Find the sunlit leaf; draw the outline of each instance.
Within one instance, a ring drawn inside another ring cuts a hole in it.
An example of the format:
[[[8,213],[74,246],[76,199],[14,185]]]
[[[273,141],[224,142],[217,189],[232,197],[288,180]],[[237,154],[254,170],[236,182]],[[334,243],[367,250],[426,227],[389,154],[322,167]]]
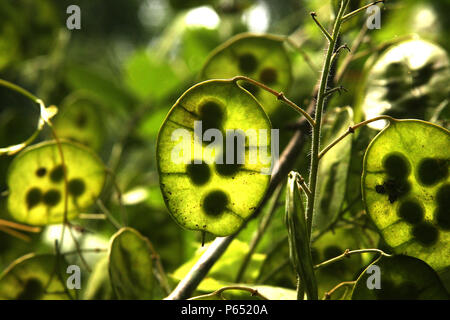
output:
[[[242,75],[247,76],[263,83],[276,90],[285,92],[289,89],[291,82],[291,64],[288,56],[283,44],[283,38],[270,35],[241,34],[232,38],[214,50],[203,68],[202,75],[202,79],[216,79],[231,78],[235,76]],[[271,94],[251,84],[245,83],[242,86],[255,96],[269,115],[273,113],[280,104]]]
[[[450,297],[436,273],[429,265],[418,259],[411,257],[399,255],[391,257],[383,257],[373,264],[379,267],[380,283],[380,289],[374,288],[370,289],[368,283],[371,285],[376,283],[374,278],[376,271],[367,272],[367,269],[360,275],[354,288],[352,295],[352,300],[399,300],[403,299],[414,300],[436,300],[441,299],[448,300]]]
[[[61,111],[54,121],[54,126],[59,138],[65,138],[72,141],[78,142],[95,150],[99,149],[102,143],[103,134],[102,125],[103,123],[100,117],[99,110],[99,105],[87,97],[84,97],[80,95],[75,95],[70,97],[62,104]]]
[[[427,263],[442,276],[449,273],[450,239],[449,207],[450,191],[450,180],[448,169],[450,158],[450,146],[449,131],[433,124],[417,120],[394,121],[375,137],[367,149],[364,160],[362,179],[362,189],[366,210],[381,233],[387,244],[392,247],[395,252],[419,258]]]
[[[65,193],[64,172],[57,142],[49,141],[32,146],[24,150],[14,159],[9,168],[7,182],[9,188],[8,209],[13,218],[21,222],[37,225],[60,223],[64,221],[64,201]],[[68,202],[67,219],[75,218],[81,210],[92,204],[101,192],[105,178],[105,169],[99,158],[89,150],[80,145],[64,141],[61,144],[67,176]]]
[[[6,299],[11,300],[57,300],[75,298],[75,290],[67,290],[66,283],[70,274],[66,273],[67,266],[63,259],[50,254],[34,255],[36,254],[28,254],[14,261],[0,276],[0,300]]]
[[[321,230],[329,226],[334,220],[339,213],[345,197],[345,192],[349,167],[352,143],[351,139],[347,139],[342,141],[327,152],[320,161],[319,170],[319,178],[317,187],[318,197],[316,197],[316,212],[314,216],[313,224],[315,230]],[[347,131],[348,127],[352,125],[353,112],[350,107],[336,109],[328,115],[323,126],[324,134],[321,145],[325,147]]]
[[[154,299],[155,278],[153,272],[153,263],[149,240],[133,229],[129,228],[122,228],[112,237],[110,246],[109,259],[109,268],[110,280],[115,293],[119,299]]]
[[[200,83],[184,93],[170,111],[160,130],[157,145],[157,163],[160,176],[160,184],[164,199],[173,218],[182,226],[188,229],[207,231],[220,237],[234,233],[253,212],[260,202],[268,186],[271,161],[271,126],[269,120],[257,101],[237,84],[227,80],[213,80]],[[213,132],[218,136],[212,136],[209,140],[203,135]]]
[[[397,118],[416,118],[425,120],[436,119],[448,119],[450,115],[449,97],[450,93],[448,84],[450,79],[450,65],[446,51],[435,44],[422,40],[416,39],[406,41],[394,46],[385,52],[375,63],[368,74],[367,78],[365,99],[363,103],[363,108],[367,119],[383,114],[387,114]],[[378,122],[371,125],[380,129],[384,126]],[[436,111],[440,113],[435,115]]]

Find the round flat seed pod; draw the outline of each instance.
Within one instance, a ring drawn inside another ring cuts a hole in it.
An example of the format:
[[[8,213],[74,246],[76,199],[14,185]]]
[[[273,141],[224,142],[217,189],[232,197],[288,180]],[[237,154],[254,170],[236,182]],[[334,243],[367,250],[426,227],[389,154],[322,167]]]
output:
[[[240,75],[247,76],[258,81],[263,83],[276,90],[285,92],[289,89],[292,77],[291,70],[291,64],[283,43],[284,39],[276,36],[268,35],[241,34],[232,38],[214,50],[207,61],[202,71],[202,79],[217,79],[230,78]],[[243,83],[242,86],[256,97],[263,107],[266,112],[270,115],[279,107],[280,103],[269,93],[249,83]]]
[[[448,56],[444,49],[428,41],[416,39],[402,42],[392,47],[380,56],[368,72],[365,88],[365,95],[363,106],[366,120],[382,114],[390,115],[396,118],[415,118],[429,120],[433,118],[438,119],[447,119],[450,115],[450,109],[445,101],[449,95],[450,66]],[[382,121],[371,123],[371,127],[380,129],[384,126]],[[439,108],[439,114],[435,113]]]
[[[64,138],[73,141],[78,142],[95,150],[97,150],[101,147],[103,134],[102,123],[98,112],[99,105],[92,101],[91,99],[77,95],[68,97],[63,104],[60,112],[55,118],[53,122],[55,130],[60,138]]]
[[[441,127],[419,120],[401,120],[394,121],[374,138],[368,147],[364,158],[362,180],[362,192],[366,210],[384,238],[387,244],[391,246],[395,252],[416,257],[424,261],[440,273],[447,273],[449,268],[450,242],[449,216],[450,180],[448,169],[450,161],[450,135],[449,131]]]
[[[234,233],[239,227],[253,212],[260,202],[268,186],[271,166],[271,124],[263,109],[253,96],[231,80],[212,80],[200,83],[186,91],[171,109],[160,130],[157,143],[157,164],[160,177],[160,185],[166,205],[174,219],[182,226],[188,229],[207,231],[220,237]]]
[[[154,298],[153,294],[155,283],[155,277],[153,273],[153,259],[149,240],[132,228],[121,228],[111,239],[109,254],[109,274],[112,287],[118,299],[125,300],[148,299]]]
[[[400,256],[383,257],[372,265],[361,274],[356,283],[352,295],[352,300],[448,300],[450,297],[435,271],[426,263],[418,259],[411,257],[399,255]]]
[[[61,258],[57,261],[56,255],[46,254],[39,255],[33,254],[28,254],[14,261],[0,276],[0,300],[66,300],[76,297],[76,290],[66,289],[66,282],[70,274],[66,273],[67,265]]]
[[[40,143],[22,151],[12,162],[8,172],[7,181],[9,188],[8,209],[13,218],[18,221],[34,225],[42,225],[60,223],[64,221],[64,199],[65,195],[64,168],[61,161],[58,145],[54,141]],[[92,204],[101,192],[105,178],[105,170],[101,160],[86,147],[71,142],[63,141],[61,145],[67,174],[68,204],[68,219],[75,218],[81,210],[86,208]]]

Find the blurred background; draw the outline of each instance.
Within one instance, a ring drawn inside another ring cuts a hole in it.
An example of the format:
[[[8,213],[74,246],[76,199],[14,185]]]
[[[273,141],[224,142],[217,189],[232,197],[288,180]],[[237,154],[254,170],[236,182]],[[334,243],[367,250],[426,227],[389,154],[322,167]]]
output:
[[[201,241],[200,233],[181,229],[168,214],[161,196],[156,169],[155,146],[158,131],[168,111],[182,93],[200,80],[199,73],[212,50],[231,37],[242,32],[267,33],[289,36],[294,45],[287,46],[292,65],[293,81],[284,93],[299,105],[307,104],[320,75],[325,41],[308,14],[314,10],[327,27],[338,1],[310,0],[129,0],[125,1],[27,0],[1,0],[0,5],[0,77],[25,88],[43,100],[46,105],[57,105],[60,111],[54,120],[56,131],[63,137],[72,138],[92,148],[115,174],[121,190],[130,225],[148,237],[161,257],[163,265],[175,281],[187,272]],[[368,30],[359,51],[367,53],[351,63],[342,83],[350,93],[334,96],[327,108],[349,105],[353,107],[355,122],[365,118],[361,94],[368,68],[389,45],[414,36],[435,43],[448,53],[450,49],[450,2],[446,0],[390,0],[381,8],[381,30]],[[288,256],[286,234],[282,217],[284,208],[280,206],[275,218],[257,249],[245,278],[247,282],[259,282],[295,289],[295,276],[287,263],[284,271],[262,281],[261,277],[266,275]],[[39,117],[39,111],[33,103],[13,91],[0,87],[0,147],[19,143],[31,135]],[[21,239],[0,231],[0,273],[14,260],[29,252],[52,252],[55,239],[60,235],[61,225],[44,227],[40,233],[28,235],[30,239]],[[209,277],[217,281],[232,281],[237,270],[230,268],[241,260],[258,222],[254,220],[240,235]],[[106,248],[110,237],[116,230],[107,222],[78,219],[75,224],[82,226],[76,236],[84,248]],[[347,229],[323,238],[316,251],[319,260],[341,253],[348,243],[358,241],[357,233],[347,234]],[[285,107],[271,119],[274,125],[282,130],[280,151],[292,135],[292,125],[297,115]],[[6,209],[6,172],[13,157],[0,156],[0,218],[12,220]],[[359,272],[361,263],[352,259],[343,263],[354,263],[353,267],[339,265],[325,278],[323,287],[328,287],[346,275],[353,276]],[[100,196],[113,216],[120,216],[117,197],[110,178]],[[364,24],[366,17],[362,15],[345,26],[342,42],[352,43]],[[77,4],[81,10],[81,30],[67,30],[67,6]],[[74,129],[77,120],[70,106],[82,104],[90,120],[89,125],[82,129]],[[418,117],[432,118],[441,124],[448,125],[448,111],[435,114],[420,113]],[[309,147],[305,146],[303,154],[294,168],[305,174]],[[86,253],[87,262],[93,267],[105,253]],[[68,237],[64,242],[63,251],[74,250],[74,242]],[[50,131],[44,130],[35,142],[51,139]],[[356,8],[369,2],[352,0],[351,7]],[[377,243],[378,235],[367,229],[373,242]],[[418,116],[418,113],[400,113],[400,117]],[[365,146],[359,146],[360,154],[354,155],[360,160]],[[443,101],[449,98],[446,81]],[[340,234],[347,240],[335,241]],[[77,255],[68,258],[77,263]],[[90,212],[95,213],[100,211],[94,206]],[[94,293],[87,292],[85,297],[93,297]],[[89,276],[82,279],[87,284]],[[375,135],[375,129],[367,137]]]

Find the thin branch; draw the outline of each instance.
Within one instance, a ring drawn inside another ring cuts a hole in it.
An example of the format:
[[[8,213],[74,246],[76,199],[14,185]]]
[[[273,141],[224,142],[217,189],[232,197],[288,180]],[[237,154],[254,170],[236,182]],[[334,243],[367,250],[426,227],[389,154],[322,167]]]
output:
[[[303,191],[305,191],[304,192],[308,198],[312,196],[311,192],[304,179],[300,174],[296,172],[296,177],[297,187]]]
[[[122,227],[122,226],[113,216],[109,210],[108,210],[100,199],[97,199],[97,205],[102,211],[106,217],[116,229],[121,229]]]
[[[348,92],[348,90],[342,86],[338,86],[340,87],[337,87],[330,89],[325,92],[325,97],[327,97],[332,94],[336,92],[339,92],[340,95],[342,91],[347,92]]]
[[[336,292],[339,288],[347,286],[352,286],[357,282],[355,281],[345,281],[347,282],[343,282],[337,285],[332,289],[324,294],[323,300],[328,300],[330,299],[332,294]]]
[[[342,22],[345,22],[362,11],[363,11],[368,8],[378,3],[383,3],[386,1],[384,0],[377,0],[379,1],[375,1],[369,4],[359,8],[349,13],[342,17]]]
[[[277,99],[283,102],[288,105],[295,110],[300,113],[305,117],[312,127],[316,126],[315,125],[315,121],[314,120],[308,113],[286,97],[285,96],[283,92],[279,92],[269,87],[264,84],[253,79],[249,78],[245,76],[237,76],[231,79],[231,80],[236,82],[237,81],[245,81],[257,86],[277,97]]]
[[[212,293],[194,297],[187,300],[196,300],[210,297],[217,296],[221,298],[222,300],[226,300],[225,299],[222,294],[224,292],[228,290],[237,290],[250,292],[251,296],[256,296],[264,300],[269,300],[269,299],[260,293],[257,290],[250,287],[238,286],[227,286],[219,289],[213,292]]]
[[[333,37],[330,34],[322,25],[317,19],[317,15],[316,12],[311,12],[310,14],[312,18],[316,24],[322,32],[329,42],[331,42],[333,41]]]
[[[353,41],[351,48],[348,53],[345,57],[334,78],[335,83],[339,83],[341,80],[346,70],[348,70],[348,67],[351,62],[354,58],[355,54],[359,48],[362,43],[365,36],[369,27],[365,23],[356,37]]]
[[[337,48],[333,54],[331,60],[331,65],[334,65],[340,53],[343,49],[345,49],[349,51],[349,53],[351,52],[350,49],[347,44],[344,44]]]
[[[1,226],[0,224],[0,231],[2,231],[12,236],[22,240],[26,242],[30,242],[31,240],[31,238],[29,236],[17,231],[13,229],[11,229],[5,226]]]
[[[392,256],[379,249],[364,249],[352,250],[346,249],[342,254],[338,256],[323,262],[319,264],[314,266],[314,269],[318,269],[326,266],[349,257],[354,254],[369,253],[377,253],[381,256]]]
[[[0,219],[0,226],[2,226],[19,230],[27,232],[37,233],[41,231],[41,228],[39,227],[30,226],[2,219]]]
[[[272,202],[266,214],[262,218],[257,230],[255,231],[250,244],[249,249],[243,261],[237,274],[235,282],[237,283],[241,282],[242,278],[254,252],[255,252],[257,246],[265,233],[278,206],[278,201],[281,195],[282,185],[280,185],[275,192]]]
[[[364,121],[348,128],[346,132],[337,138],[326,147],[319,154],[319,159],[323,157],[326,153],[327,152],[342,140],[348,135],[353,133],[359,128],[372,122],[382,120],[387,120],[391,122],[397,121],[397,120],[389,116],[385,115],[383,115],[370,119]]]

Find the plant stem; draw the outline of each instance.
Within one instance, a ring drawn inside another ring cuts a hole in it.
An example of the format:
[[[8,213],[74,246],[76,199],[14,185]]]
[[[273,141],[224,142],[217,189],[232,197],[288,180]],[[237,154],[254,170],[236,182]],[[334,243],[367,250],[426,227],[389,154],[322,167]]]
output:
[[[243,261],[237,274],[235,282],[239,283],[242,279],[246,269],[256,248],[263,236],[268,227],[275,212],[278,207],[278,201],[281,195],[282,185],[279,185],[277,188],[273,197],[273,200],[266,214],[262,218],[257,230],[256,230],[249,246],[249,249]]]
[[[277,99],[285,103],[298,112],[304,116],[313,128],[315,126],[315,122],[313,118],[308,113],[286,97],[285,96],[283,92],[279,92],[269,87],[264,84],[253,79],[249,78],[245,76],[237,76],[230,79],[233,81],[245,81],[257,86],[277,97]]]
[[[370,123],[373,122],[381,120],[387,120],[391,122],[393,121],[397,121],[397,120],[389,116],[385,115],[382,115],[377,117],[370,119],[364,121],[348,128],[346,132],[337,138],[332,142],[323,150],[318,155],[319,159],[323,157],[325,154],[327,152],[333,147],[346,137],[348,135],[354,133],[354,131],[361,127]]]
[[[320,83],[315,112],[315,125],[313,129],[313,134],[311,158],[310,168],[309,187],[312,196],[308,199],[306,212],[307,226],[310,235],[311,235],[313,212],[314,214],[314,204],[316,191],[318,171],[321,128],[322,115],[325,101],[325,96],[332,58],[334,52],[334,48],[339,34],[343,16],[349,1],[347,0],[343,0],[336,18],[330,42],[327,51],[325,62],[323,68],[322,75]]]
[[[330,299],[332,294],[340,288],[346,286],[352,286],[357,283],[355,282],[357,281],[345,281],[347,282],[343,282],[337,285],[332,289],[324,294],[324,296],[323,300],[328,300]]]
[[[326,266],[339,261],[345,258],[349,257],[354,254],[369,253],[377,253],[381,256],[390,256],[390,255],[379,249],[362,249],[349,251],[351,250],[347,249],[346,249],[343,254],[323,262],[315,266],[314,265],[314,269],[318,269]]]

